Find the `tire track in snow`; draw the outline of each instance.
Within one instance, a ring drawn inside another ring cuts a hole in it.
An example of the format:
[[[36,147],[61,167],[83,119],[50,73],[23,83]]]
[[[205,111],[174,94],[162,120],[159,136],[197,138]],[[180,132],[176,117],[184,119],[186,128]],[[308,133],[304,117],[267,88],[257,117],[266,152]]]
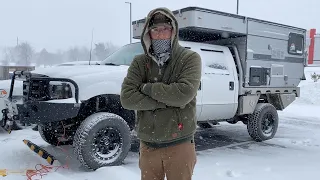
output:
[[[282,116],[281,118],[280,116],[280,121],[279,123],[287,125],[290,125],[301,128],[301,127],[315,129],[320,129],[320,119],[316,117],[315,118],[297,117],[286,116]]]

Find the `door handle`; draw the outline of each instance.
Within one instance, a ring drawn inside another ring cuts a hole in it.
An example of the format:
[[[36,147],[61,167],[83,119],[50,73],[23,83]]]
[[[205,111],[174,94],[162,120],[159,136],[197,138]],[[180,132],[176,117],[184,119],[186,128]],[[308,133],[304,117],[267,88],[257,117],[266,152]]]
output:
[[[198,90],[201,90],[201,80],[199,86]]]
[[[229,83],[229,90],[234,90],[234,83],[235,82],[231,81]]]

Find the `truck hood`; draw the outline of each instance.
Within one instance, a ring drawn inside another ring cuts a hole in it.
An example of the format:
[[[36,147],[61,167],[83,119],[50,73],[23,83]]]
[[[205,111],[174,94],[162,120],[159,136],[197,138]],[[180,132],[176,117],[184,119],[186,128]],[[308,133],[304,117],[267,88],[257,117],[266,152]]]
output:
[[[78,77],[78,76],[82,77],[85,76],[98,75],[96,74],[103,75],[107,74],[109,75],[121,71],[126,71],[128,68],[128,66],[116,66],[100,65],[84,66],[78,65],[74,65],[76,66],[58,66],[47,68],[38,68],[31,73],[46,75],[50,77],[63,78],[68,78],[72,79]]]
[[[74,81],[78,84],[79,88],[79,100],[86,100],[97,95],[104,94],[120,94],[122,82],[127,73],[128,66],[118,66],[104,65],[82,66],[76,66],[59,66],[47,68],[38,68],[31,73],[33,73],[45,75],[50,77],[61,78],[66,78],[70,79]],[[13,95],[21,96],[23,92],[22,81],[15,81]],[[0,82],[0,90],[2,89],[9,93],[11,80],[4,80]],[[6,96],[1,98],[8,98],[8,93]]]
[[[50,77],[61,78],[66,78],[71,79],[77,83],[79,87],[79,100],[86,100],[97,95],[104,94],[120,94],[122,82],[127,73],[128,67],[123,65],[119,66],[105,65],[83,66],[79,66],[61,66],[46,68],[39,68],[31,72],[38,74],[46,75]]]

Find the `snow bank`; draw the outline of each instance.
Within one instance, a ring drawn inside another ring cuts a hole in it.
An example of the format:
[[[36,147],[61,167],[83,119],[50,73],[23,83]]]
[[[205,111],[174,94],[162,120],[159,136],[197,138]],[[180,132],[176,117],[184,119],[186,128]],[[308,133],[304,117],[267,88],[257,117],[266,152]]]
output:
[[[315,73],[320,74],[320,67],[309,67],[305,68],[305,75],[307,80],[303,81],[299,84],[300,90],[300,96],[282,112],[280,110],[279,115],[280,115],[288,117],[300,117],[319,118],[320,116],[319,109],[320,111],[320,81],[316,82],[314,82],[311,78],[311,74]]]
[[[302,104],[302,102],[295,102],[290,105],[283,111],[278,111],[279,115],[285,115],[286,117],[290,116],[291,117],[299,117],[303,116],[304,117],[308,117],[312,118],[315,117],[320,118],[320,112],[319,114],[320,106],[320,105],[314,105]]]
[[[130,178],[131,179],[140,179],[140,175],[138,171],[138,174],[135,168],[135,172],[134,172],[123,166],[116,166],[114,167],[107,167],[101,168],[97,170],[96,169],[95,176],[98,177],[112,177],[112,180],[128,180],[129,176]]]
[[[297,103],[303,104],[314,105],[320,105],[320,81],[318,82],[308,82],[301,86],[301,91],[300,93],[301,97],[297,99]]]
[[[312,78],[311,80],[311,73],[312,75],[315,71],[316,74],[320,74],[320,67],[307,67],[305,70],[306,81],[301,81],[300,85],[298,86],[301,88],[300,91],[300,97],[295,102],[295,104],[314,105],[320,106],[320,81],[316,82],[313,82]]]

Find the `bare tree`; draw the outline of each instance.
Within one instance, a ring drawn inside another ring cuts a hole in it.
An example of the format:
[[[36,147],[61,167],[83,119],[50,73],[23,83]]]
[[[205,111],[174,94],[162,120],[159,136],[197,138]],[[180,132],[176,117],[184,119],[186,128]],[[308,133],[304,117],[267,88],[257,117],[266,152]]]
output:
[[[102,60],[107,56],[106,49],[104,43],[100,43],[102,42],[95,44],[95,48],[94,51],[95,55],[97,58],[97,59],[101,61]]]
[[[18,62],[19,65],[30,65],[31,63],[31,61],[35,51],[34,50],[29,43],[25,42],[22,43],[16,46],[16,51],[17,49],[19,59]]]
[[[48,51],[47,51],[45,48],[41,50],[36,61],[37,65],[45,65],[43,66],[50,64],[51,64],[50,61],[50,55]]]
[[[12,63],[12,57],[10,49],[11,48],[7,48],[7,47],[3,49],[3,59],[2,64],[5,65],[9,65],[10,63],[11,61]]]
[[[95,55],[99,61],[103,60],[114,51],[115,51],[117,47],[112,44],[113,43],[107,42],[109,43],[103,43],[102,42],[95,44],[95,46],[94,51]]]
[[[70,61],[79,61],[80,54],[79,51],[78,47],[72,47],[74,48],[70,48],[68,52],[69,57]]]

